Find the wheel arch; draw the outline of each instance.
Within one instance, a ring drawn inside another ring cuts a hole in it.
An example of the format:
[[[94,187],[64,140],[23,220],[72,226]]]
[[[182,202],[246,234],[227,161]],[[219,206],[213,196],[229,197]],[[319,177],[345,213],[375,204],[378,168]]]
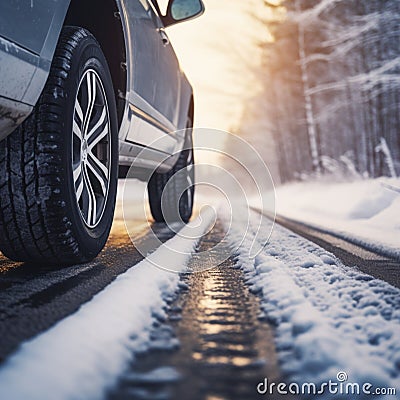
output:
[[[83,27],[93,34],[99,43],[106,58],[110,71],[116,98],[118,118],[118,124],[121,125],[125,108],[125,102],[127,87],[126,54],[125,35],[117,2],[114,0],[104,0],[100,1],[96,0],[71,0],[65,19],[64,25],[70,25]]]

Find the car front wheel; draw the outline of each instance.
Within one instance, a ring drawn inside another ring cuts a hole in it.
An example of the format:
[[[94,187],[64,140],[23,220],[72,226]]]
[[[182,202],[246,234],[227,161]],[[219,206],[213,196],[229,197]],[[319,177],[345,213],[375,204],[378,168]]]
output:
[[[65,27],[60,37],[46,85],[32,114],[17,130],[0,143],[0,167],[3,172],[0,179],[0,250],[8,257],[17,261],[64,264],[81,263],[93,259],[105,245],[112,224],[117,186],[118,146],[118,131],[114,91],[106,60],[97,41],[87,30],[77,27]]]

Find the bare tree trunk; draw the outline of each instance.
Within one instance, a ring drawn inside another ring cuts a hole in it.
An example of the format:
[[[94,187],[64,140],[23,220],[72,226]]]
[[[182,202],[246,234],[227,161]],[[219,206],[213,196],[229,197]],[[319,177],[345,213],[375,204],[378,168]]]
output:
[[[299,61],[301,69],[301,76],[303,87],[307,128],[309,140],[310,150],[314,172],[318,175],[321,173],[317,139],[317,135],[314,115],[312,101],[309,91],[309,79],[307,71],[305,48],[305,39],[304,28],[301,21],[298,26],[298,37],[299,57]],[[300,14],[301,10],[301,0],[296,0],[296,9]]]

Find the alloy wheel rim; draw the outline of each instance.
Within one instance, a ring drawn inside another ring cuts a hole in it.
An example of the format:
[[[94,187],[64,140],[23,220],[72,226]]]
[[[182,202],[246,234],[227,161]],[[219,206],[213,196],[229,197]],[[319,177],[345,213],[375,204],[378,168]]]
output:
[[[90,228],[96,227],[100,222],[104,212],[107,200],[109,189],[111,166],[111,131],[108,104],[103,84],[97,72],[92,69],[87,69],[83,75],[79,84],[74,107],[72,141],[72,161],[73,181],[77,203],[83,221]]]

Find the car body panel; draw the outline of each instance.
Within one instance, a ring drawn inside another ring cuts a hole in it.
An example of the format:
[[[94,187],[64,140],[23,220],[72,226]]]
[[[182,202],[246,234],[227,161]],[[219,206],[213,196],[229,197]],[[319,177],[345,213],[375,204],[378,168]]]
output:
[[[17,128],[27,117],[31,112],[33,107],[20,102],[3,97],[0,96],[0,140],[4,139],[7,135],[7,132],[11,132]]]
[[[2,40],[11,42],[19,55],[20,63],[0,60],[1,72],[8,66],[20,68],[19,64],[24,64],[24,57],[30,53],[30,66],[29,71],[30,79],[26,79],[25,75],[20,77],[16,72],[14,76],[14,81],[18,81],[20,85],[24,87],[24,93],[17,92],[15,96],[7,96],[0,85],[0,95],[32,105],[35,105],[44,86],[50,69],[52,59],[69,5],[70,0],[10,0],[0,2],[0,36]],[[1,81],[5,81],[2,76]]]
[[[7,39],[0,37],[0,141],[10,133],[29,115],[34,106],[22,102],[25,93],[30,84],[35,71],[37,62],[39,57],[29,51],[18,46]],[[14,78],[18,75],[18,79]]]
[[[0,92],[2,96],[18,101],[22,101],[38,64],[39,56],[19,46],[5,38],[0,38],[0,71],[1,75],[0,84]],[[17,75],[18,79],[15,78]]]
[[[0,17],[1,35],[20,46],[36,54],[41,54],[42,49],[49,31],[49,29],[57,9],[60,7],[60,1],[48,0],[8,0],[0,2]]]

